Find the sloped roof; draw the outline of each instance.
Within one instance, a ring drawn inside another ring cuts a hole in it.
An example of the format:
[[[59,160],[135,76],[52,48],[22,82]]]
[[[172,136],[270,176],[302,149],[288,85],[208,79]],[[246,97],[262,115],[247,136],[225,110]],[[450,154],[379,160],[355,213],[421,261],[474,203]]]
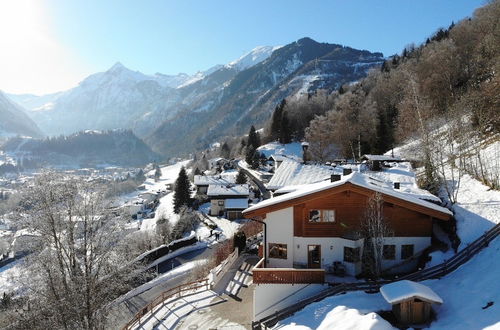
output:
[[[301,189],[280,196],[265,200],[247,209],[243,213],[245,214],[271,206],[301,198],[309,195],[349,184],[367,189],[393,197],[397,199],[406,201],[410,203],[448,215],[448,216],[453,215],[451,211],[445,208],[413,196],[388,187],[373,180],[367,175],[355,172],[349,175],[343,176],[340,181],[331,182],[328,180],[308,185]]]
[[[330,179],[331,174],[341,174],[342,170],[328,166],[318,165],[306,165],[286,158],[281,164],[269,182],[266,186],[268,189],[273,190],[279,189],[288,186],[292,186],[308,184],[322,181],[326,179]]]
[[[442,298],[438,295],[430,288],[422,284],[407,280],[401,280],[403,281],[394,282],[389,284],[383,285],[380,289],[380,291],[385,300],[391,304],[397,304],[403,301],[414,298],[418,298],[425,301],[432,303],[442,304],[443,302]]]
[[[231,180],[230,181],[228,177],[223,177],[219,175],[215,176],[211,176],[195,175],[194,178],[194,184],[198,186],[199,185],[207,185],[216,184],[225,185],[230,184],[235,182]]]
[[[379,161],[401,161],[401,158],[399,157],[394,157],[386,155],[378,155],[366,154],[361,157],[362,160]]]
[[[248,196],[249,194],[249,185],[247,184],[231,184],[227,185],[209,185],[207,192],[207,196]]]

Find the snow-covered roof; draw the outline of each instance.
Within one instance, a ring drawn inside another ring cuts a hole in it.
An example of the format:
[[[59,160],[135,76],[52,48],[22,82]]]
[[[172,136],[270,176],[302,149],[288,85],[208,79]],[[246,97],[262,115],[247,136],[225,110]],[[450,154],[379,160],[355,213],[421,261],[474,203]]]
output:
[[[281,144],[277,142],[273,142],[260,146],[257,150],[261,153],[265,155],[268,160],[271,155],[280,155],[286,157],[290,159],[294,159],[298,161],[302,161],[302,148],[301,143],[297,142],[286,144]]]
[[[341,180],[333,182],[329,180],[304,186],[304,188],[280,196],[265,200],[245,210],[244,213],[246,213],[291,200],[336,187],[349,183],[375,191],[431,209],[445,214],[452,215],[452,212],[446,208],[437,205],[427,201],[415,197],[410,194],[401,192],[392,188],[388,187],[386,183],[374,180],[367,175],[362,173],[354,172],[351,174],[346,176],[342,176]]]
[[[378,155],[366,154],[364,155],[360,158],[364,160],[377,161],[401,161],[401,158],[399,157],[394,157],[386,155]]]
[[[442,298],[438,295],[430,288],[422,284],[407,280],[404,280],[396,282],[384,285],[379,289],[385,300],[392,304],[396,304],[408,299],[412,298],[417,297],[423,300],[433,303],[442,304],[443,302]]]
[[[225,204],[225,208],[228,209],[246,209],[248,206],[248,199],[246,198],[242,198],[238,199],[230,199],[226,200]]]
[[[225,185],[230,184],[235,182],[231,180],[227,177],[224,177],[219,175],[215,176],[211,176],[195,175],[194,178],[194,184],[198,186],[221,184],[219,185]]]
[[[269,158],[271,158],[275,161],[283,161],[287,159],[289,159],[282,155],[271,155],[271,157]]]
[[[267,189],[274,190],[288,186],[292,186],[308,184],[330,179],[331,174],[341,174],[341,169],[337,169],[329,166],[317,165],[306,165],[286,158],[281,164],[267,185]]]
[[[209,185],[208,188],[207,192],[207,196],[248,196],[249,194],[249,185],[247,184],[230,184],[228,185]]]

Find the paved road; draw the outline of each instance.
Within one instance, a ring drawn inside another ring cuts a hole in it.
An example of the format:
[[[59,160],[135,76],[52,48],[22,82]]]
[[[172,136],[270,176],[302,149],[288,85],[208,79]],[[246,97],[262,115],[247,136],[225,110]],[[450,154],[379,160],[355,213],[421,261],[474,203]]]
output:
[[[251,180],[259,189],[262,197],[264,198],[262,199],[268,199],[271,197],[270,193],[265,186],[261,180],[257,177],[250,171],[243,167],[238,162],[237,164],[238,168],[242,170]]]

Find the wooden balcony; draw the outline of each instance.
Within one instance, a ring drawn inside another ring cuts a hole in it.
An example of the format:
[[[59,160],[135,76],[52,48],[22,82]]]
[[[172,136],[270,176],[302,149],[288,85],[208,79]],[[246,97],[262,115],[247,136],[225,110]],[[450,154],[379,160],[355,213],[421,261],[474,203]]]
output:
[[[325,269],[306,269],[284,268],[264,268],[264,259],[261,259],[256,265],[253,270],[253,283],[258,284],[309,284],[313,283],[317,284],[321,284],[325,282]]]

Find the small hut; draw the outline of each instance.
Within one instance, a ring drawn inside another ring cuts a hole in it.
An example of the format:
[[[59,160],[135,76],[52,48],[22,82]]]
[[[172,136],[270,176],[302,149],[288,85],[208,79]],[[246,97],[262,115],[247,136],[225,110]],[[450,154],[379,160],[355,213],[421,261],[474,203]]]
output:
[[[399,322],[406,324],[419,324],[428,322],[430,320],[431,310],[431,304],[442,304],[443,301],[433,290],[426,286],[409,280],[404,280],[395,282],[382,286],[380,291],[387,302],[389,302],[392,306],[392,311]]]

